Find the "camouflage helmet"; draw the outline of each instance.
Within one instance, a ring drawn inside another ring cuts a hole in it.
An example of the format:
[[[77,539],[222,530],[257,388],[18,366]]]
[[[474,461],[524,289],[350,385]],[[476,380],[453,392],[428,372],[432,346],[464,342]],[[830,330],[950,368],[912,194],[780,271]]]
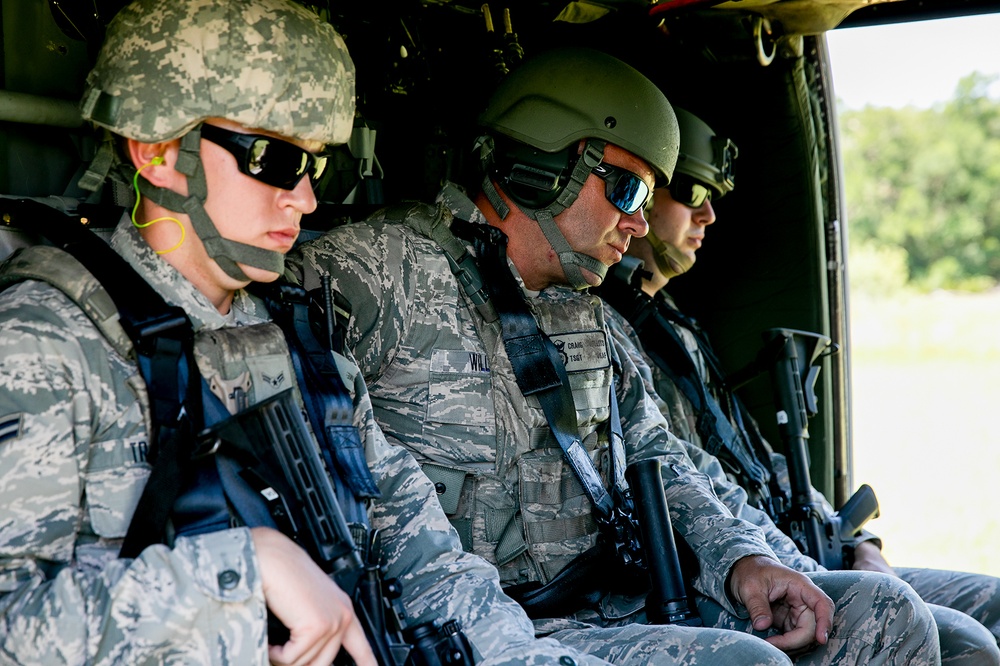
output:
[[[733,162],[738,154],[737,148],[731,140],[720,137],[702,120],[686,110],[676,107],[674,109],[680,129],[680,150],[675,170],[711,187],[715,192],[715,197],[720,197],[734,189]]]
[[[663,93],[648,79],[632,67],[605,53],[590,49],[575,48],[548,51],[524,62],[501,83],[478,122],[491,132],[528,145],[547,153],[561,151],[586,138],[600,139],[623,148],[646,161],[653,170],[659,186],[669,182],[675,167],[679,142],[679,131],[674,111]]]
[[[355,71],[346,46],[332,26],[304,8],[283,0],[137,0],[121,11],[111,23],[95,67],[89,75],[82,104],[82,116],[122,136],[151,144],[180,137],[207,118],[220,117],[294,138],[332,144],[347,143],[353,124]]]

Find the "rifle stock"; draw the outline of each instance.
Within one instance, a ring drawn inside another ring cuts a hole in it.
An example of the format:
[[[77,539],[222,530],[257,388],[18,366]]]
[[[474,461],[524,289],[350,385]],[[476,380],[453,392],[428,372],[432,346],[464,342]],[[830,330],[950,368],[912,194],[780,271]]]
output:
[[[878,500],[870,486],[864,484],[834,515],[827,515],[820,501],[814,500],[809,469],[808,419],[819,411],[814,389],[820,368],[816,363],[831,344],[831,339],[818,334],[790,329],[777,328],[764,331],[764,344],[778,350],[770,371],[779,431],[785,447],[791,490],[791,506],[782,518],[782,526],[803,553],[811,557],[827,569],[849,569],[852,564],[855,539],[865,523],[879,514]]]

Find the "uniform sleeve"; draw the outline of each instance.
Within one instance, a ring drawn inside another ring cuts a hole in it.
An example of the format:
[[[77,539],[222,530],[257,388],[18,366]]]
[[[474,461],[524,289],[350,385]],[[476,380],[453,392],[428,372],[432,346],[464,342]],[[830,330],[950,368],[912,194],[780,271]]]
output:
[[[772,519],[764,512],[748,504],[746,492],[742,487],[730,480],[718,459],[702,449],[686,442],[689,454],[697,469],[711,479],[714,490],[724,504],[738,517],[761,528],[768,544],[783,564],[794,570],[802,572],[811,572],[824,570],[816,561],[801,553],[792,540],[776,526]]]
[[[0,299],[0,454],[0,632],[0,655],[17,664],[113,664],[157,662],[172,658],[189,663],[218,664],[235,657],[242,663],[266,663],[265,606],[249,532],[234,530],[179,541],[174,548],[149,547],[135,561],[114,558],[149,465],[97,465],[130,455],[126,441],[114,429],[130,417],[125,405],[136,406],[135,396],[115,396],[117,363],[83,313],[59,292],[36,283],[23,283],[7,290]]]
[[[684,443],[669,432],[666,421],[645,389],[636,365],[621,343],[611,336],[612,357],[616,372],[617,392],[629,463],[658,456],[663,463],[664,484],[673,527],[685,540],[697,556],[700,565],[695,587],[704,594],[714,599],[732,613],[745,616],[745,609],[733,606],[726,592],[726,582],[732,566],[740,559],[753,555],[762,555],[777,560],[760,528],[734,516],[716,495],[710,479],[696,469],[685,449]]]
[[[350,302],[352,311],[346,342],[366,377],[373,383],[391,364],[399,351],[414,298],[416,263],[409,234],[402,225],[371,221],[341,226],[300,247],[286,258],[288,269],[307,291],[319,287],[322,275],[330,275],[332,287]]]
[[[402,586],[406,623],[410,626],[428,621],[458,619],[474,649],[478,666],[529,666],[537,664],[572,663],[594,666],[607,662],[580,653],[551,639],[535,639],[533,625],[522,609],[501,591],[497,570],[482,558],[463,551],[458,536],[445,516],[432,485],[411,455],[399,446],[389,444],[375,422],[369,398],[362,378],[358,373],[352,381],[355,404],[355,422],[364,440],[369,466],[382,494],[372,509],[372,528],[378,530],[388,577],[398,579]]]

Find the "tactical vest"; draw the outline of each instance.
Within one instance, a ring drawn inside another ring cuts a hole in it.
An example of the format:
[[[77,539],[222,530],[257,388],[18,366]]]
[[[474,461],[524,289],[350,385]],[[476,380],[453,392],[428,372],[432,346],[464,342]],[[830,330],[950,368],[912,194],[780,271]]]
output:
[[[287,345],[279,328],[270,322],[229,329],[199,331],[195,336],[195,357],[198,367],[210,388],[231,414],[275,395],[295,385],[293,369],[287,353]],[[25,280],[42,281],[64,293],[86,314],[118,355],[125,359],[133,358],[133,344],[121,324],[117,309],[105,288],[76,258],[61,249],[39,245],[16,250],[0,267],[0,290]],[[148,421],[149,415],[148,395],[141,391],[137,396]]]
[[[612,271],[597,292],[631,324],[641,344],[636,343],[650,363],[656,390],[662,400],[670,400],[682,414],[669,414],[668,419],[685,418],[694,443],[719,459],[731,480],[744,488],[748,495],[748,503],[764,511],[776,520],[784,505],[783,494],[771,470],[770,451],[749,414],[735,395],[726,389],[721,366],[694,322],[682,315],[662,296],[650,297],[641,290],[637,273],[643,263],[628,257]]]
[[[536,397],[523,395],[517,384],[494,317],[494,322],[475,295],[482,284],[474,265],[464,261],[468,249],[449,229],[451,217],[447,211],[425,207],[389,210],[386,221],[403,223],[443,248],[461,292],[460,318],[468,317],[472,328],[450,342],[451,349],[434,349],[428,375],[430,393],[424,439],[432,445],[443,441],[457,443],[444,462],[439,446],[433,461],[416,451],[422,467],[439,492],[441,503],[460,535],[465,548],[497,565],[503,586],[535,581],[547,582],[567,564],[596,543],[598,530],[589,500],[555,440]],[[529,301],[540,328],[548,333],[564,358],[573,394],[580,437],[607,487],[609,394],[613,374],[601,303],[596,297],[564,298],[553,288]],[[461,445],[488,441],[494,447],[498,476],[480,465],[463,464]],[[469,361],[482,356],[486,372],[474,372]],[[476,352],[468,350],[468,339],[478,340]],[[390,404],[378,416],[389,420]],[[469,433],[479,423],[483,423],[479,433]]]

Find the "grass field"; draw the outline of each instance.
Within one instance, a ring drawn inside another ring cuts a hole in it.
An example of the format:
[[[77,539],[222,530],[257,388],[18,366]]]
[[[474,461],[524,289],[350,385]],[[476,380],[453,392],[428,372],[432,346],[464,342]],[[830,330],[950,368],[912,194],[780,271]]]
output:
[[[851,295],[852,343],[854,484],[869,483],[877,491],[883,514],[869,526],[885,540],[884,554],[892,565],[968,570],[1000,576],[1000,512],[996,509],[1000,492],[1000,442],[997,435],[1000,405],[1000,293],[972,295],[939,293],[885,298]]]

